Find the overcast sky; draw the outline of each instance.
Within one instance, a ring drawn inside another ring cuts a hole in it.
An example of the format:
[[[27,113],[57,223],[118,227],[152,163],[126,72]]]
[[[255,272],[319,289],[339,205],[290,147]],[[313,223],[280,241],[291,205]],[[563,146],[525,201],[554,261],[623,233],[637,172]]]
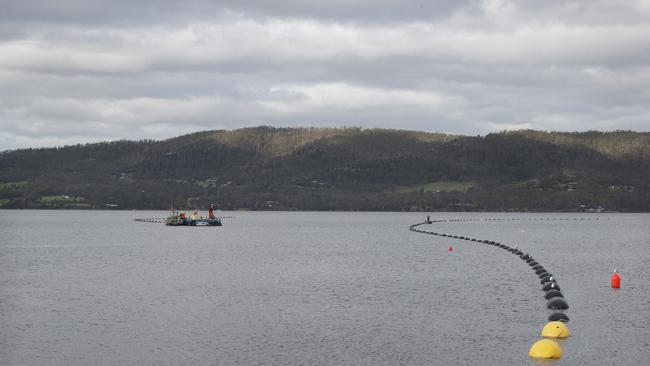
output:
[[[353,126],[410,129],[474,135],[504,130],[526,128],[561,131],[626,129],[650,132],[650,0],[520,1],[492,0],[476,1],[334,0],[320,1],[286,0],[179,1],[175,0],[0,0],[0,149],[49,146],[117,139],[165,138],[195,131],[262,125],[285,126]]]

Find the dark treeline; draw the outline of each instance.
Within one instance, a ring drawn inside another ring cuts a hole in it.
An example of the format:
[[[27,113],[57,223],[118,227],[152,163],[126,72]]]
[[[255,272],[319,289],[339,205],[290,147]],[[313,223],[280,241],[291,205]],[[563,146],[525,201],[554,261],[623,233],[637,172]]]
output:
[[[350,210],[549,211],[650,211],[650,134],[621,131],[614,132],[554,133],[527,131],[496,133],[482,137],[458,136],[410,131],[349,128],[340,129],[259,127],[228,131],[205,131],[162,141],[120,141],[41,149],[22,149],[0,153],[0,208],[78,208],[163,209],[171,207],[202,208],[212,202],[224,209],[283,210]]]

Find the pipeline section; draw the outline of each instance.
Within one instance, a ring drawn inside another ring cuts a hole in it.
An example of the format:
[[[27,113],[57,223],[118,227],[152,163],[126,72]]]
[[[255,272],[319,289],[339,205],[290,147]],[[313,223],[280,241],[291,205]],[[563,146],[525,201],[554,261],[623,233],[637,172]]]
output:
[[[570,319],[564,312],[569,306],[556,278],[530,254],[515,245],[511,246],[492,240],[475,238],[432,231],[422,230],[421,226],[435,223],[495,221],[579,221],[584,221],[586,218],[530,218],[526,219],[512,218],[459,219],[431,220],[427,215],[427,221],[411,225],[409,229],[414,232],[442,237],[468,241],[478,244],[493,246],[504,250],[516,256],[527,263],[540,281],[541,289],[544,293],[547,308],[554,311],[548,317],[549,322],[544,326],[541,335],[546,338],[535,342],[529,352],[529,356],[533,358],[548,359],[561,358],[562,352],[560,345],[556,342],[547,338],[565,338],[569,336],[569,331],[565,324]]]

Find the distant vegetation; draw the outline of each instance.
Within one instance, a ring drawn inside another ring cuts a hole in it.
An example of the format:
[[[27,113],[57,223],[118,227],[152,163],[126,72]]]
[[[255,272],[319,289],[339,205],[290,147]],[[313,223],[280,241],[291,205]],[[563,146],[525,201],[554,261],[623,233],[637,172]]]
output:
[[[431,192],[435,193],[446,192],[465,192],[469,189],[476,185],[474,182],[451,182],[441,181],[439,182],[434,182],[415,186],[398,188],[396,191],[400,193],[421,192]]]
[[[40,149],[22,149],[0,153],[0,208],[57,208],[128,209],[203,208],[213,202],[222,209],[289,210],[501,211],[595,211],[599,210],[650,211],[650,134],[621,131],[608,133],[595,132],[569,133],[526,131],[495,133],[483,137],[459,136],[411,131],[350,128],[283,128],[260,127],[228,131],[206,131],[161,141],[120,141]]]

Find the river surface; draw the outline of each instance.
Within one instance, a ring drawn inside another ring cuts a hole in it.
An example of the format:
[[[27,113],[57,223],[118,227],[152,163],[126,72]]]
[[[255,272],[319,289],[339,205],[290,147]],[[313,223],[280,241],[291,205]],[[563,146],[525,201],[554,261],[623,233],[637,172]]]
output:
[[[561,342],[564,354],[560,361],[533,361],[526,356],[531,345],[537,340],[549,313],[538,278],[525,262],[497,247],[409,232],[408,225],[425,220],[426,213],[220,212],[233,218],[224,220],[224,227],[166,227],[161,224],[135,222],[133,218],[164,217],[165,211],[0,211],[0,365],[555,365],[647,365],[650,358],[650,214],[483,214],[431,213],[431,219],[512,218],[516,221],[451,222],[420,226],[421,229],[498,241],[524,249],[556,276],[569,305],[571,337]],[[622,289],[614,290],[609,287],[612,268],[617,268],[622,278]],[[570,220],[538,220],[546,217]]]

